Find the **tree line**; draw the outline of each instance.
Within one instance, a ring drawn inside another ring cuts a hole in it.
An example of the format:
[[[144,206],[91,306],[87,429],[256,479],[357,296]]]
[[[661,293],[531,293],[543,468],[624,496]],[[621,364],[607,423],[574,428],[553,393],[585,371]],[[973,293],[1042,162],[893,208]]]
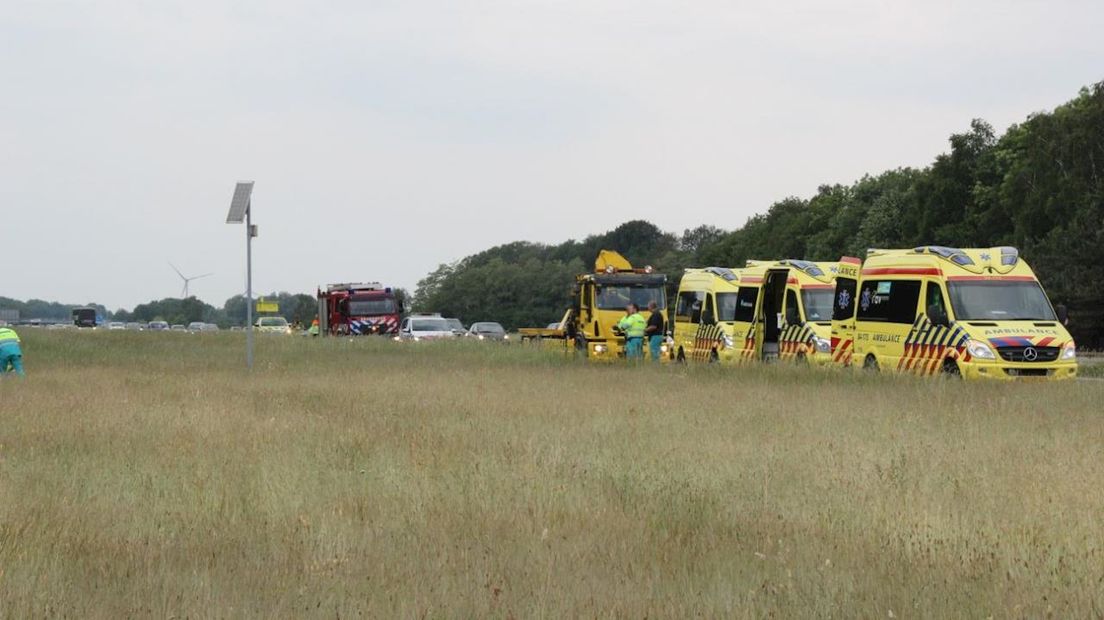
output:
[[[727,231],[708,225],[676,234],[664,232],[648,222],[630,221],[607,233],[553,245],[519,242],[498,246],[438,268],[419,282],[413,298],[415,309],[438,311],[467,320],[498,320],[509,327],[544,324],[560,318],[575,274],[589,270],[599,248],[617,249],[636,265],[650,264],[676,278],[684,266],[740,266],[748,259],[800,258],[812,260],[835,260],[844,255],[863,257],[869,247],[895,248],[932,244],[966,247],[1015,246],[1034,268],[1053,302],[1069,306],[1072,332],[1082,347],[1104,348],[1104,85],[1103,81],[1081,90],[1077,97],[1049,112],[1034,113],[999,136],[984,120],[972,120],[968,130],[949,136],[949,149],[925,168],[898,168],[862,178],[850,184],[822,185],[813,197],[785,197],[735,230]]]

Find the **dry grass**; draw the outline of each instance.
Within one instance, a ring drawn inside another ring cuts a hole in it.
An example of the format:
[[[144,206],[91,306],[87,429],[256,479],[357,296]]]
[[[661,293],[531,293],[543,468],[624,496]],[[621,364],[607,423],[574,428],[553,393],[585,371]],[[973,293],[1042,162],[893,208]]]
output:
[[[31,332],[25,334],[29,378],[0,383],[0,614],[7,616],[463,616],[870,617],[1099,616],[1104,613],[1104,430],[1100,414],[1104,383],[999,385],[897,379],[788,369],[628,368],[566,363],[520,347],[404,346],[373,340],[262,339],[255,373],[241,371],[240,336]]]

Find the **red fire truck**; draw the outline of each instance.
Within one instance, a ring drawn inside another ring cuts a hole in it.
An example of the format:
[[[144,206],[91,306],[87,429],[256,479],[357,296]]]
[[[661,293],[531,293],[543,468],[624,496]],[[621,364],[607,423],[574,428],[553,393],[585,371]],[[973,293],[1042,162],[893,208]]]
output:
[[[380,335],[397,334],[403,309],[401,304],[390,287],[385,288],[380,283],[340,283],[319,287],[317,294],[320,335]]]

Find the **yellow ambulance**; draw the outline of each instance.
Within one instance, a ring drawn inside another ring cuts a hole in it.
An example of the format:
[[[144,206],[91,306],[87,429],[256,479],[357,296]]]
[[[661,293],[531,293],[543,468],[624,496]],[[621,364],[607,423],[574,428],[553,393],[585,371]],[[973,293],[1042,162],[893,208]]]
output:
[[[674,312],[671,321],[672,346],[670,350],[670,358],[681,361],[730,362],[739,360],[735,344],[737,337],[743,339],[743,331],[737,336],[735,329],[737,320],[744,314],[751,317],[758,294],[756,289],[750,289],[741,297],[738,281],[739,270],[717,267],[686,269],[680,281]]]
[[[777,261],[748,261],[741,275],[741,285],[760,286],[761,292],[757,308],[743,343],[744,355],[752,359],[826,363],[830,361],[831,311],[837,263],[788,259]]]
[[[831,313],[836,263],[817,263],[799,260],[749,261],[744,269],[712,268],[687,270],[681,281],[672,323],[673,340],[672,357],[677,360],[729,362],[771,361],[775,359],[824,363],[830,362]]]
[[[972,378],[1016,379],[1033,377],[1058,379],[1077,377],[1076,344],[1064,327],[1064,309],[1056,313],[1032,270],[1012,247],[964,249],[924,245],[913,249],[869,250],[865,262],[849,257],[841,259],[836,281],[831,338],[833,360],[844,365],[922,375],[942,374]]]

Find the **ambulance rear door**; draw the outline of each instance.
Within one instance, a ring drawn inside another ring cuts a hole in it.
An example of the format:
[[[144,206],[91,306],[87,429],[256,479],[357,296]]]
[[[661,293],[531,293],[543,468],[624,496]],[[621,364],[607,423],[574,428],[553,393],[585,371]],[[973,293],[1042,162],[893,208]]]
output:
[[[854,257],[842,257],[839,262],[833,304],[831,338],[832,362],[846,366],[850,365],[854,347],[855,329],[856,295],[861,268],[861,260]]]

